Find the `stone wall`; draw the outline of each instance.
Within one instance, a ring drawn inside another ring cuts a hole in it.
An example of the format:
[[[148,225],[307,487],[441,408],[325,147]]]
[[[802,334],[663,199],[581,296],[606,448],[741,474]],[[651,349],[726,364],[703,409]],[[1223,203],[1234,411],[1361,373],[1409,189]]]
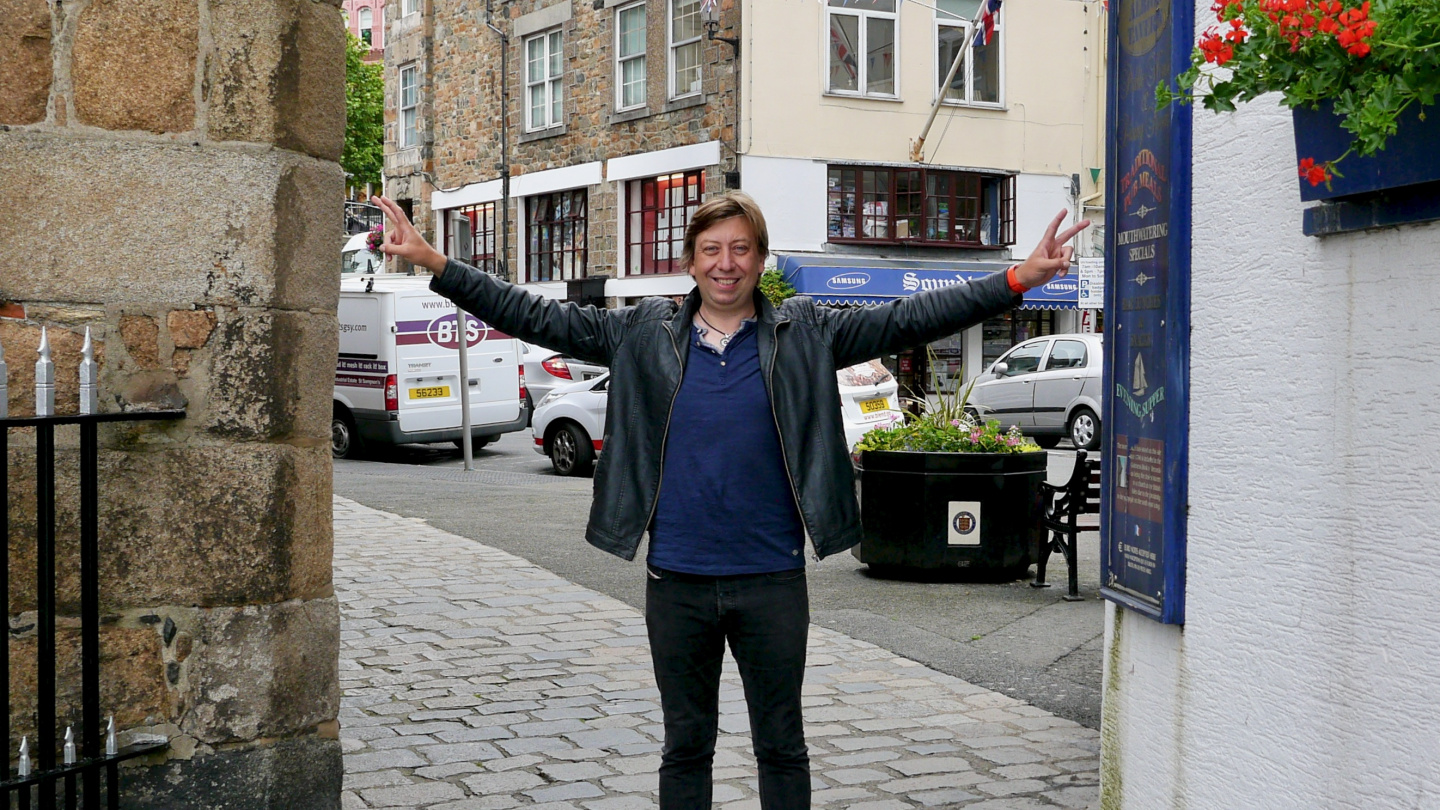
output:
[[[508,73],[510,99],[507,118],[511,176],[716,140],[725,142],[722,164],[706,171],[706,197],[724,191],[724,170],[737,168],[733,153],[736,100],[733,52],[724,42],[702,40],[702,95],[670,102],[667,97],[667,3],[655,0],[646,3],[647,106],[616,114],[615,38],[616,2],[597,3],[569,0],[522,0],[495,6],[494,26],[509,35],[508,64],[501,65],[501,38],[485,24],[484,0],[429,0],[433,15],[433,44],[422,104],[430,127],[433,184],[445,190],[501,177],[502,69]],[[537,133],[525,133],[524,35],[515,33],[523,16],[559,6],[569,6],[568,18],[560,24],[564,51],[563,126]],[[589,187],[588,272],[616,276],[620,241],[617,184],[608,182]],[[511,266],[515,264],[525,232],[523,200],[511,200]],[[738,7],[722,1],[723,35],[734,35],[740,24]],[[387,65],[401,58],[387,53]]]
[[[0,340],[9,369],[9,412],[17,417],[33,413],[33,363],[42,326],[55,352],[58,412],[76,411],[78,351],[87,327],[96,341],[102,411],[183,406],[185,420],[101,427],[100,516],[103,701],[125,736],[155,732],[171,738],[169,754],[124,770],[128,807],[338,808],[341,768],[338,734],[338,613],[331,584],[330,464],[327,402],[335,354],[344,114],[344,41],[338,0],[0,0],[0,135]],[[12,431],[10,458],[11,757],[22,733],[34,734],[34,439],[25,431]],[[75,688],[68,676],[78,668],[77,435],[61,428],[57,487],[62,723],[74,720]]]

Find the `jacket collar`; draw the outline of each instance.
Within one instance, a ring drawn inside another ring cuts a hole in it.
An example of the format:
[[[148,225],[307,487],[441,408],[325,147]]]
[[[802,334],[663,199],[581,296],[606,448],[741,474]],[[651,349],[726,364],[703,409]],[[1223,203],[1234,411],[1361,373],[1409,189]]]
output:
[[[676,337],[688,335],[688,330],[699,310],[701,300],[697,288],[692,290],[681,304],[671,322],[671,334]],[[754,302],[756,310],[756,318],[759,324],[772,326],[788,320],[757,288],[754,293]]]

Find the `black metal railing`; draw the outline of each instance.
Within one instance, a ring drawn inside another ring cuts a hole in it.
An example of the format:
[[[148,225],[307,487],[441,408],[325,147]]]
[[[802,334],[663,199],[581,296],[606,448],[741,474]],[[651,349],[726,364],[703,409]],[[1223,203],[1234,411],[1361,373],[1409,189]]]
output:
[[[383,211],[373,204],[350,201],[346,201],[344,205],[344,232],[348,235],[370,231],[375,225],[383,223]]]
[[[36,743],[33,763],[23,754],[2,784],[11,807],[29,808],[33,799],[40,810],[50,810],[62,802],[65,808],[119,808],[118,764],[126,760],[163,750],[169,746],[165,741],[142,742],[116,748],[113,725],[108,730],[102,716],[100,685],[98,502],[98,427],[100,423],[180,419],[184,410],[155,411],[0,419],[0,531],[0,537],[9,538],[9,433],[12,428],[32,427],[35,431],[36,551]],[[62,748],[57,746],[58,721],[56,651],[56,585],[55,438],[57,426],[78,424],[80,441],[80,532],[79,543],[81,667],[80,716],[66,725],[79,728],[78,739]],[[0,648],[0,672],[6,676],[6,689],[0,710],[1,738],[10,741],[11,681],[9,638]],[[10,578],[8,554],[0,554],[0,598],[9,610]]]
[[[35,429],[36,552],[36,694],[34,755],[24,750],[1,782],[9,807],[27,810],[34,804],[41,810],[57,808],[119,808],[119,762],[167,749],[166,741],[148,741],[117,747],[113,725],[103,721],[101,700],[98,516],[98,427],[101,423],[183,419],[183,409],[121,413],[29,417],[0,419],[0,538],[10,538],[9,433],[14,427]],[[57,700],[56,607],[56,427],[77,424],[80,438],[79,493],[80,673],[80,716],[62,717]],[[0,671],[7,680],[0,709],[1,735],[13,753],[16,749],[11,736],[12,684],[10,638],[0,648]],[[9,615],[11,592],[9,554],[0,552],[0,597]],[[57,745],[57,727],[64,720],[69,731],[79,730],[63,747]],[[28,739],[22,739],[20,748],[28,749]]]

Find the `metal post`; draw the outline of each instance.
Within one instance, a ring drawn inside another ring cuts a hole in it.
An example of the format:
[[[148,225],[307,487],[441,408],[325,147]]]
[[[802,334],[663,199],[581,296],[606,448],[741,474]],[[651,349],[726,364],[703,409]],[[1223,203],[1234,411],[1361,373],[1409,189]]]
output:
[[[925,140],[939,110],[944,101],[951,83],[973,42],[973,33],[967,35],[967,40],[957,53],[939,89],[939,94],[930,112],[919,138],[911,142],[910,158],[912,162],[924,162],[923,148]]]
[[[458,343],[460,378],[459,382],[461,407],[462,446],[465,471],[472,471],[472,453],[471,416],[469,390],[468,339],[468,314],[457,306],[456,313],[458,332]]]
[[[35,369],[35,385],[36,417],[54,416],[55,399],[54,382],[54,371],[47,331],[42,326],[42,335],[38,350],[39,357]]]
[[[87,326],[82,351],[82,360],[79,367],[79,414],[93,414],[98,412],[97,379],[97,366],[94,360],[93,347],[89,328]]]
[[[56,708],[55,599],[54,424],[42,423],[36,426],[37,444],[37,563],[36,567],[37,615],[37,719],[38,767],[43,773],[55,767],[56,741],[55,736]],[[53,810],[55,799],[52,780],[40,784],[39,801],[41,810]]]
[[[98,426],[94,421],[80,423],[80,544],[82,699],[80,731],[80,747],[83,757],[90,760],[100,755],[101,735],[100,660],[98,578]],[[95,802],[100,790],[100,774],[97,768],[87,768],[83,774],[84,791],[88,805]]]

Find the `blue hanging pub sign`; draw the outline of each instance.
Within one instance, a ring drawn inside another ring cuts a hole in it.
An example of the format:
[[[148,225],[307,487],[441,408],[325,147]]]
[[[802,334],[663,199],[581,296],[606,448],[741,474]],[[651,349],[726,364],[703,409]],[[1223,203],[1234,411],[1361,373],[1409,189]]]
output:
[[[829,254],[777,254],[777,268],[787,282],[794,286],[799,294],[812,297],[819,303],[831,305],[873,305],[908,296],[920,291],[968,282],[1008,268],[1011,263],[872,258]],[[1078,280],[1073,276],[1054,280],[1025,294],[1022,308],[1041,309],[1075,309],[1078,305]]]
[[[1184,624],[1188,458],[1191,223],[1191,109],[1175,104],[1156,110],[1155,87],[1188,68],[1194,28],[1194,3],[1171,0],[1111,0],[1110,7],[1106,201],[1106,270],[1103,470],[1101,530],[1101,596],[1164,623]]]

